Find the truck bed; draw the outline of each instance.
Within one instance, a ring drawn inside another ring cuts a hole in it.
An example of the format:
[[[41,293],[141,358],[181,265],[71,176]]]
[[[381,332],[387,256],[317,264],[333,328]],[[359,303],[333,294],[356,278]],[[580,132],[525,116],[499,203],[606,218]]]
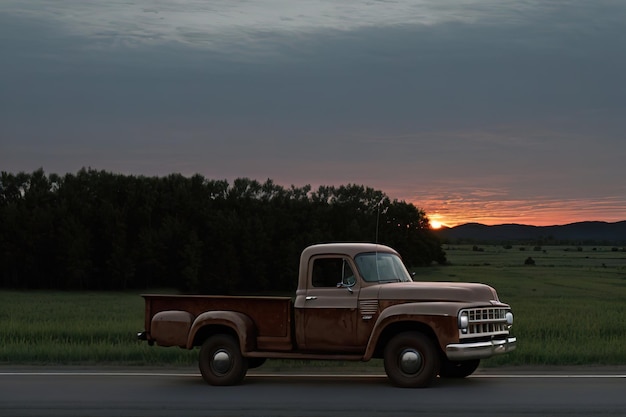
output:
[[[290,297],[213,296],[201,295],[173,295],[145,294],[141,296],[145,299],[145,327],[147,334],[147,339],[151,341],[150,332],[152,319],[156,313],[170,310],[185,311],[196,317],[205,312],[219,310],[240,312],[250,317],[257,327],[257,350],[286,351],[293,349],[292,337],[293,303]]]

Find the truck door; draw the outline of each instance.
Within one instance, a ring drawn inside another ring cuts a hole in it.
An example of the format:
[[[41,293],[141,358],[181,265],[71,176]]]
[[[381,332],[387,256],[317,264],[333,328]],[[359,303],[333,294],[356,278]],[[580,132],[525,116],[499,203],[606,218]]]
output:
[[[296,299],[297,329],[297,336],[299,347],[309,351],[358,352],[363,351],[364,346],[357,346],[357,328],[359,284],[355,274],[356,269],[348,257],[336,256],[322,256],[311,258],[308,270],[307,288],[305,293],[300,292]]]

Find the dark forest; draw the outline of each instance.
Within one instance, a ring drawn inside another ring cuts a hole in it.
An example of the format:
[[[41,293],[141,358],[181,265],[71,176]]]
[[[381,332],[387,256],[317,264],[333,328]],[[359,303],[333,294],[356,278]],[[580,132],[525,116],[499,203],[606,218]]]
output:
[[[0,289],[107,290],[170,288],[187,293],[226,294],[247,294],[290,291],[296,287],[300,251],[310,244],[335,241],[376,241],[397,248],[408,267],[430,265],[434,262],[445,263],[445,256],[437,237],[431,232],[426,214],[412,204],[390,199],[382,192],[362,185],[322,186],[313,191],[310,186],[285,188],[268,179],[264,183],[243,177],[232,181],[207,179],[200,175],[188,177],[175,173],[161,178],[117,174],[85,168],[74,174],[47,174],[41,169],[30,173],[0,173]]]

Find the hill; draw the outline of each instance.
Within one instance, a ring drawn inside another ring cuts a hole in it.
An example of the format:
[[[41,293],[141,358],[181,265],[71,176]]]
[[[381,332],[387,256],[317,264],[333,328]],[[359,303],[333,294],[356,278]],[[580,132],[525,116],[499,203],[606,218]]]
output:
[[[626,221],[612,223],[595,221],[589,221],[563,225],[545,226],[535,226],[515,224],[506,224],[490,226],[477,223],[469,223],[450,228],[443,228],[435,231],[436,235],[445,241],[492,242],[540,242],[545,243],[554,242],[585,243],[626,244]]]

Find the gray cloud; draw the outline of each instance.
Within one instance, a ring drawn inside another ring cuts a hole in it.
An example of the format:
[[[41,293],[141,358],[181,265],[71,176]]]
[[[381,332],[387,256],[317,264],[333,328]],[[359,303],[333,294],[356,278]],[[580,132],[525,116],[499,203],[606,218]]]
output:
[[[624,16],[626,5],[609,1],[557,3],[508,1],[357,3],[317,2],[269,2],[254,3],[182,1],[88,2],[4,1],[0,7],[0,49],[4,53],[0,102],[0,170],[31,170],[43,166],[48,172],[68,172],[87,166],[125,172],[162,175],[176,170],[188,174],[198,172],[217,178],[247,176],[290,184],[364,183],[382,189],[396,197],[417,201],[462,201],[449,195],[507,201],[558,196],[562,198],[613,198],[626,193],[621,182],[624,148],[626,82],[626,31],[618,16]]]

